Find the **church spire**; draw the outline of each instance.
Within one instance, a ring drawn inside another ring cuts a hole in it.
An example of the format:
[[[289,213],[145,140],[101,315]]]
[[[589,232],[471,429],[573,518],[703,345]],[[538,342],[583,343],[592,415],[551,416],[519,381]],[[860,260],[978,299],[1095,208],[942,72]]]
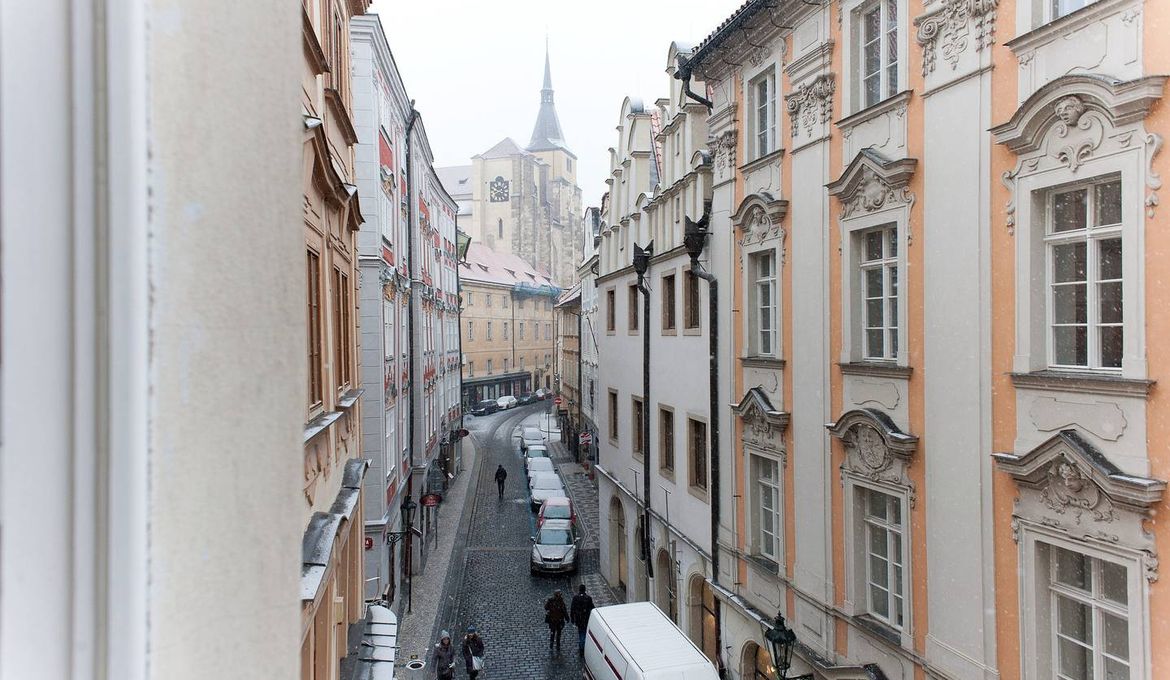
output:
[[[537,151],[561,148],[565,146],[559,122],[554,103],[554,91],[552,87],[548,42],[546,36],[546,53],[543,86],[541,92],[541,103],[535,126],[527,150],[532,151]]]

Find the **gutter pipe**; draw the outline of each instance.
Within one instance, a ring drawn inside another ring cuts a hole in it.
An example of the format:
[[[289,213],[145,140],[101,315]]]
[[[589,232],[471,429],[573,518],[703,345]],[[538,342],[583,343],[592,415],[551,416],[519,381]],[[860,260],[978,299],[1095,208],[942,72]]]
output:
[[[652,240],[644,249],[634,244],[634,266],[638,277],[637,288],[642,293],[643,321],[642,327],[643,347],[643,405],[642,424],[643,487],[643,519],[641,549],[647,580],[647,594],[653,593],[649,583],[654,580],[653,563],[650,545],[651,494],[650,431],[650,305],[649,288],[646,284],[645,277],[653,250]]]
[[[414,107],[414,100],[411,100],[409,117],[406,129],[406,162],[407,224],[406,239],[407,243],[406,254],[408,261],[408,279],[411,284],[408,294],[408,372],[409,390],[407,394],[409,414],[408,421],[410,446],[409,451],[409,466],[413,470],[416,439],[415,408],[416,401],[414,397],[416,364],[415,339],[415,295],[414,284],[415,280],[414,263],[414,199],[412,166],[414,145],[412,139],[412,132],[419,116],[418,112]],[[413,525],[406,529],[407,613],[412,613],[413,547]],[[412,482],[408,488],[408,501],[413,492],[413,472],[411,476]]]

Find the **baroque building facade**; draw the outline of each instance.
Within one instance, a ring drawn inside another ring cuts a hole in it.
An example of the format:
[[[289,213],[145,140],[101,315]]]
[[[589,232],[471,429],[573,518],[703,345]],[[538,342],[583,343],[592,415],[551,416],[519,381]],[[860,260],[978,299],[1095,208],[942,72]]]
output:
[[[683,223],[708,231],[706,261],[727,294],[718,298],[720,341],[715,369],[721,424],[707,468],[721,473],[706,499],[715,530],[660,518],[656,496],[646,511],[632,470],[602,475],[603,564],[612,585],[660,604],[730,678],[776,678],[765,635],[781,614],[798,638],[790,674],[811,673],[814,678],[1157,678],[1167,666],[1166,601],[1158,556],[1170,538],[1158,521],[1170,464],[1161,445],[1162,313],[1160,204],[1165,114],[1160,106],[1170,54],[1155,36],[1170,7],[1138,0],[1015,2],[847,0],[822,4],[750,0],[674,64],[706,130],[710,180],[684,208]],[[613,335],[601,342],[601,388],[619,395],[602,419],[613,440],[599,452],[604,474],[652,455],[651,470],[671,457],[660,437],[636,437],[638,390],[638,344],[618,337],[636,332],[629,247],[655,239],[649,277],[664,252],[654,227],[668,183],[641,175],[639,159],[656,157],[647,135],[619,149],[615,185],[637,175],[638,204],[618,195],[602,240],[600,288],[622,313],[609,312]],[[686,550],[672,572],[649,567],[636,513],[677,528]],[[626,104],[621,130],[653,125],[654,117]],[[659,401],[675,394],[652,383],[651,423],[662,423]],[[654,358],[671,338],[651,337]],[[705,363],[679,350],[675,364]],[[676,613],[671,591],[686,595]]]

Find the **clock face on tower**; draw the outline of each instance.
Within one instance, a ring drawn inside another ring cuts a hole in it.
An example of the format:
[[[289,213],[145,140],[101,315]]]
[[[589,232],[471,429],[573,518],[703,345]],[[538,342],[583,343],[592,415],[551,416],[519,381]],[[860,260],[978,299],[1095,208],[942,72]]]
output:
[[[509,199],[509,182],[501,176],[497,176],[489,185],[490,202],[507,202]]]

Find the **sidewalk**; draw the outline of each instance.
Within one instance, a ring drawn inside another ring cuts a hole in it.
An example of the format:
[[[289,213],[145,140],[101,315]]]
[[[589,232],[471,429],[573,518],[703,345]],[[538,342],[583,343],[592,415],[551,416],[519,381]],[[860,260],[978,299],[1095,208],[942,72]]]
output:
[[[467,509],[468,489],[474,475],[478,473],[477,463],[479,456],[474,435],[462,439],[464,448],[464,468],[446,494],[440,510],[438,526],[438,546],[433,548],[428,544],[429,555],[424,570],[413,575],[412,613],[405,613],[405,607],[400,613],[400,622],[396,668],[401,669],[415,656],[424,660],[434,641],[430,638],[442,604],[442,595],[452,561],[452,556],[458,532]]]

